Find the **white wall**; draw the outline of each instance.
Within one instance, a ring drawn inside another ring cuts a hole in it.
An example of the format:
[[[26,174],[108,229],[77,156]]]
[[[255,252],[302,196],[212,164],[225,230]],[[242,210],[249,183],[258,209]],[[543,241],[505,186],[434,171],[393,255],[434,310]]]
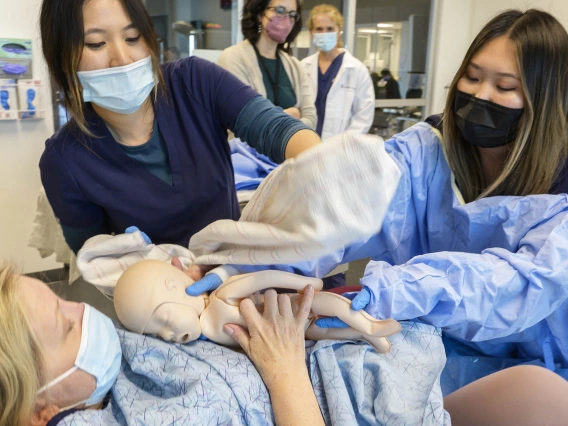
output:
[[[523,10],[530,8],[537,8],[550,13],[568,29],[568,0],[438,0],[439,13],[436,26],[433,30],[436,34],[436,45],[433,54],[433,77],[429,92],[431,96],[427,108],[427,115],[441,112],[445,106],[446,86],[450,84],[470,44],[481,29],[489,20],[500,12],[512,8],[517,8]]]
[[[438,14],[434,19],[434,24],[431,34],[435,39],[431,60],[433,61],[432,82],[427,89],[429,100],[426,115],[441,112],[444,108],[446,93],[445,86],[449,85],[462,60],[471,41],[471,18],[473,6],[473,0],[438,0]]]
[[[38,164],[46,139],[53,134],[53,120],[47,70],[41,52],[38,17],[41,0],[19,0],[17,1],[3,1],[0,16],[0,37],[28,38],[33,40],[33,76],[43,81],[43,100],[47,110],[45,119],[25,122],[17,121],[0,121],[0,259],[12,260],[25,272],[30,272],[51,269],[58,267],[53,258],[41,259],[36,250],[26,247],[35,213],[37,196],[41,185]]]

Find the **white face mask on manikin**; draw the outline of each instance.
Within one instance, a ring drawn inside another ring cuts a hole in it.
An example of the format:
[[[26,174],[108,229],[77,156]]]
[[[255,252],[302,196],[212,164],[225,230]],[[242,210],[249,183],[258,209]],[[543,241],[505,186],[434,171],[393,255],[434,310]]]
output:
[[[76,72],[83,88],[83,101],[92,102],[102,108],[121,114],[131,114],[138,110],[149,95],[156,83],[155,75],[153,71],[151,56],[125,66],[108,68],[97,70]]]
[[[338,32],[326,32],[324,33],[317,33],[313,34],[313,42],[316,48],[324,52],[328,52],[335,48],[337,44],[338,40]]]

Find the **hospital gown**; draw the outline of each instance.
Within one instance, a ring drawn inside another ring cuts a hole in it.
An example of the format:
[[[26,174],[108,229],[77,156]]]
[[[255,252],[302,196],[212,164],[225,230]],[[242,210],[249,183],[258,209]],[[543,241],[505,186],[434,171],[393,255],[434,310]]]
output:
[[[231,152],[231,159],[233,166],[235,178],[236,191],[249,190],[253,190],[257,188],[266,176],[276,168],[277,164],[273,162],[267,157],[261,154],[244,142],[237,138],[229,140]]]
[[[110,402],[105,409],[78,411],[64,418],[57,426],[116,425],[181,426],[232,425],[269,426],[274,425],[273,413],[268,392],[257,371],[246,355],[208,341],[198,341],[183,345],[168,343],[155,338],[118,330],[124,358],[121,371],[112,389]],[[403,323],[401,332],[391,337],[392,349],[389,354],[378,354],[367,342],[337,341],[321,341],[306,350],[306,361],[316,397],[326,424],[336,426],[422,425],[427,426],[446,426],[450,424],[449,414],[444,410],[440,384],[440,375],[445,358],[439,329],[424,324]]]
[[[386,142],[386,149],[402,171],[401,179],[384,221],[381,232],[364,243],[357,244],[321,259],[278,268],[314,276],[323,276],[339,263],[372,257],[360,283],[371,291],[371,300],[365,310],[375,317],[401,320],[418,318],[426,323],[441,327],[447,335],[466,341],[484,354],[504,358],[545,359],[550,367],[554,362],[568,368],[568,199],[565,194],[518,197],[506,196],[490,197],[466,204],[459,192],[441,146],[439,133],[426,123],[419,123]],[[243,272],[251,268],[239,267]]]

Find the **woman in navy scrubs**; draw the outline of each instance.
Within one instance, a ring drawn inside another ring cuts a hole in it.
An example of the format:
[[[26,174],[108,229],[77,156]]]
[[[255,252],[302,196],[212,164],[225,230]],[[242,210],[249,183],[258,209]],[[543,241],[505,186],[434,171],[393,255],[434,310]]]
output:
[[[226,130],[231,131],[277,163],[319,143],[319,137],[299,121],[282,112],[226,71],[209,62],[192,57],[159,66],[157,55],[158,46],[151,21],[141,0],[44,0],[40,17],[43,50],[51,75],[62,91],[71,121],[48,140],[40,162],[41,178],[51,205],[62,227],[65,238],[72,250],[77,252],[88,238],[99,234],[122,233],[131,225],[139,227],[157,244],[172,243],[186,246],[191,236],[214,220],[240,217]]]

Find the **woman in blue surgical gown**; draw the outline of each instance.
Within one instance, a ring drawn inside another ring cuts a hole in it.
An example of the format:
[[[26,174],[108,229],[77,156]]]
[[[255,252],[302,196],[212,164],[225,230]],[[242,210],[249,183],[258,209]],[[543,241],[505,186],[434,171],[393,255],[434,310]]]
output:
[[[568,368],[568,169],[566,162],[568,147],[568,34],[557,20],[544,11],[506,11],[489,22],[472,43],[450,87],[444,114],[416,125],[386,142],[386,148],[401,170],[402,177],[380,233],[367,240],[320,260],[292,266],[297,273],[323,276],[340,263],[368,257],[372,258],[361,281],[364,289],[353,299],[352,308],[365,310],[376,318],[415,319],[443,328],[445,335],[465,351],[505,359],[540,360],[550,367]],[[318,326],[342,326],[337,319],[319,319]]]
[[[450,87],[444,115],[430,118],[387,141],[386,147],[402,171],[403,176],[381,232],[363,244],[351,247],[341,254],[342,261],[372,256],[362,281],[363,290],[353,301],[354,310],[364,308],[376,318],[417,319],[443,328],[445,334],[479,353],[496,357],[544,361],[549,368],[568,367],[568,168],[567,158],[568,142],[568,34],[557,20],[544,11],[506,11],[489,22],[472,43]],[[317,267],[325,269],[330,259],[319,261]],[[324,320],[322,326],[334,324],[334,320]]]

